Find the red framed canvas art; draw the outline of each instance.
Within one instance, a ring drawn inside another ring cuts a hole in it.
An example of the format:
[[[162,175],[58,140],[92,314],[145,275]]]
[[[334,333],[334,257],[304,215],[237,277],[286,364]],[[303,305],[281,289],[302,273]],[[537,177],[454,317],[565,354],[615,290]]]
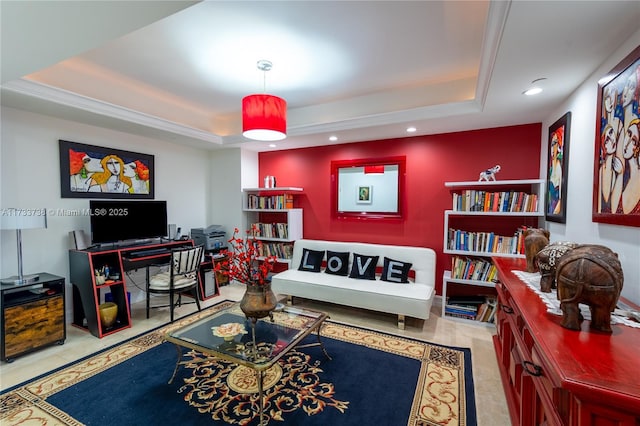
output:
[[[639,110],[640,96],[640,45],[604,77],[598,82],[598,92],[594,165],[594,180],[592,221],[598,222],[640,227],[640,114]]]

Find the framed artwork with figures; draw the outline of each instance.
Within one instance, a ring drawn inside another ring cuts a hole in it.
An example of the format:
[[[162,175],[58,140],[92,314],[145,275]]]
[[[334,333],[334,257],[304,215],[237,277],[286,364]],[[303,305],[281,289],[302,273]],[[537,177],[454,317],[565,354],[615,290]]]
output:
[[[550,221],[564,223],[566,222],[566,209],[569,151],[571,113],[568,112],[549,127],[549,134],[547,164],[547,186],[545,200],[545,220]]]
[[[150,155],[110,148],[59,140],[61,193],[61,198],[98,198],[121,199],[153,199],[155,186],[154,173],[154,156]]]
[[[640,227],[640,53],[640,46],[638,46],[613,69],[598,82],[598,90],[594,161],[594,179],[592,221],[597,222]]]

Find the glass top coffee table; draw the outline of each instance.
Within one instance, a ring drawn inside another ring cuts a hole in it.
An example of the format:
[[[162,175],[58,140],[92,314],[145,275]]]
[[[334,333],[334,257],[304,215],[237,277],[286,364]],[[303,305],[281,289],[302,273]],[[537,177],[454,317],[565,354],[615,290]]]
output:
[[[174,371],[169,383],[171,384],[180,366],[188,362],[182,360],[182,347],[193,349],[201,353],[248,367],[256,371],[258,388],[258,406],[261,426],[264,420],[263,413],[264,406],[263,393],[263,384],[265,371],[272,367],[282,356],[292,349],[319,345],[327,359],[331,360],[320,338],[322,325],[329,316],[325,313],[286,306],[275,310],[273,322],[268,318],[258,320],[254,325],[251,320],[247,319],[236,304],[181,328],[168,332],[165,337],[167,341],[175,344],[179,354]],[[317,333],[317,343],[300,345],[301,341],[313,332]]]

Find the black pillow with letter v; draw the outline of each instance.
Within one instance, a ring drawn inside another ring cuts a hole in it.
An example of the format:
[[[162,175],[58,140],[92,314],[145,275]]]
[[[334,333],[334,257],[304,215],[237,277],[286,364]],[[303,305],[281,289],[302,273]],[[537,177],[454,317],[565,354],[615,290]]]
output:
[[[335,252],[327,250],[327,262],[325,270],[326,273],[336,275],[347,276],[349,271],[349,252]]]
[[[304,247],[301,261],[298,270],[312,272],[320,272],[320,270],[324,256],[324,251],[311,250]]]
[[[399,261],[384,257],[383,271],[382,273],[381,280],[383,281],[399,283],[409,283],[408,278],[409,272],[413,264]]]
[[[379,256],[370,256],[362,255],[354,253],[353,263],[349,277],[352,278],[372,280],[375,280],[375,276],[376,268]]]

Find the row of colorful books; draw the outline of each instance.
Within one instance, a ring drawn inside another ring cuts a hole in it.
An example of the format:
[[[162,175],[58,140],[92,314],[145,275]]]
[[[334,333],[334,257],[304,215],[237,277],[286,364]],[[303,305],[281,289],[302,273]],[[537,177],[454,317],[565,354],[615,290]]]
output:
[[[477,259],[455,256],[452,259],[451,278],[460,279],[494,282],[497,280],[497,269],[493,263],[484,259]]]
[[[453,210],[458,211],[499,212],[536,212],[538,209],[538,195],[519,191],[513,191],[491,192],[480,190],[468,189],[458,193],[453,193]]]
[[[261,196],[253,194],[248,194],[248,209],[289,209],[293,208],[293,194],[286,194],[266,196]]]
[[[259,248],[258,251],[259,256],[267,257],[271,256],[275,256],[280,259],[292,259],[293,245],[289,243],[267,243],[263,242]]]
[[[512,236],[505,236],[497,235],[492,232],[473,232],[449,228],[447,242],[447,249],[452,250],[478,252],[512,254],[524,254],[524,227],[520,227]]]
[[[259,222],[252,225],[255,229],[253,236],[257,238],[271,238],[288,239],[288,223],[261,223]]]
[[[497,303],[496,298],[487,296],[452,296],[447,298],[445,309],[445,315],[453,317],[482,322],[494,322],[497,308]]]

